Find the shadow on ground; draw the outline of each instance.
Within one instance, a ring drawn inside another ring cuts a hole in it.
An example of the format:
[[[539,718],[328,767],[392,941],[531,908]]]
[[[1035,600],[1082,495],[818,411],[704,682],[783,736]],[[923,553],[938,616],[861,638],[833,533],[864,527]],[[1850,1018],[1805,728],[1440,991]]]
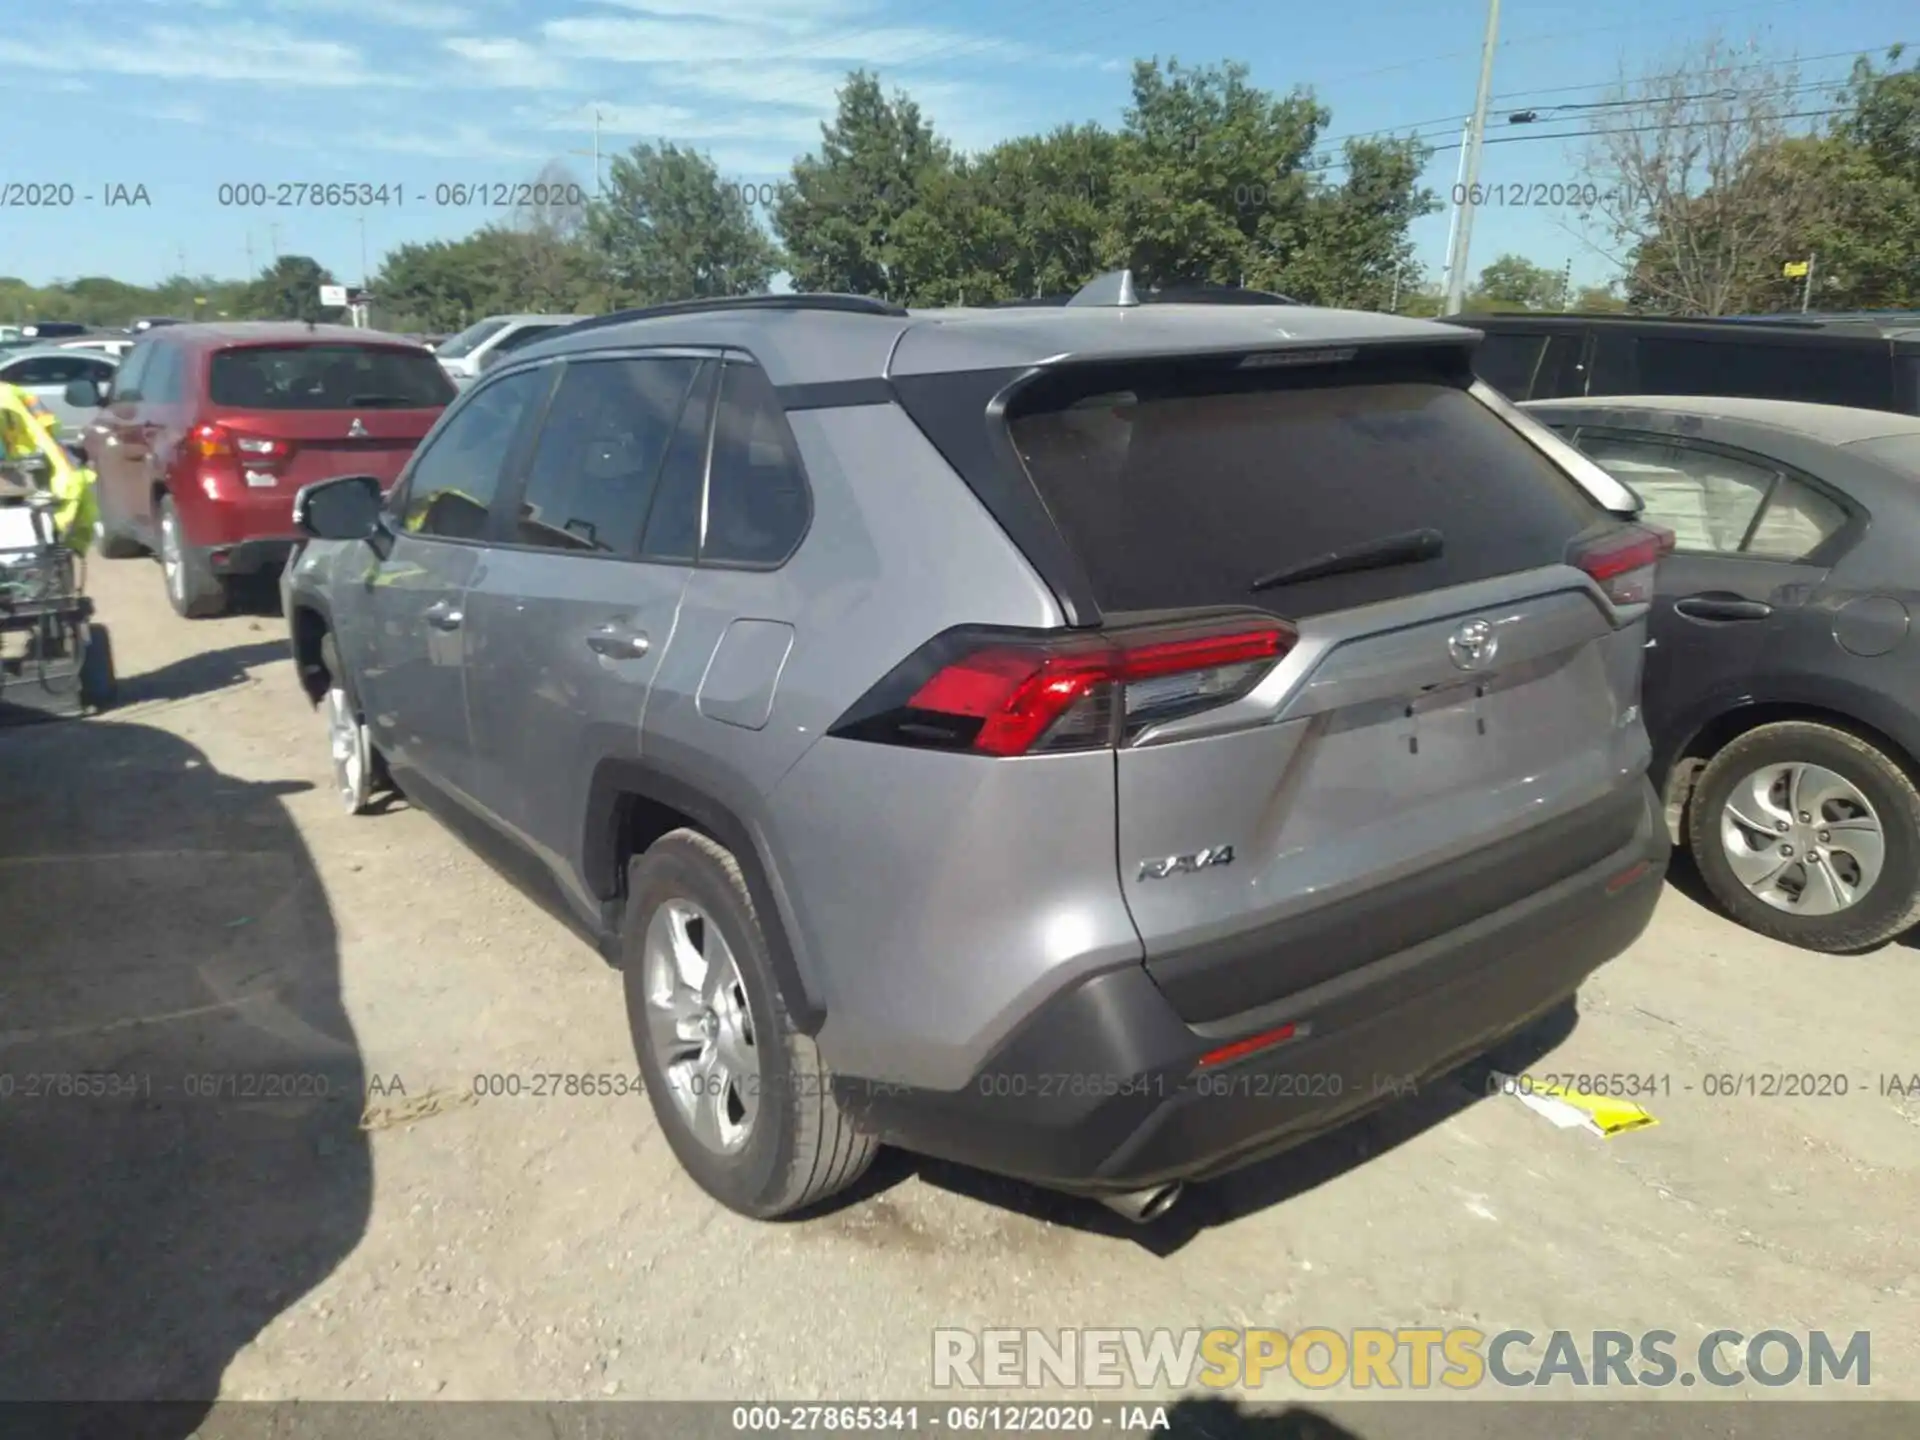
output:
[[[182,700],[239,685],[250,679],[254,669],[289,658],[288,642],[282,638],[195,653],[154,670],[122,678],[118,684],[115,705],[120,706],[150,702]]]
[[[1191,1186],[1171,1211],[1149,1224],[1135,1224],[1101,1205],[951,1163],[886,1148],[862,1182],[823,1206],[825,1214],[855,1206],[914,1175],[941,1189],[1062,1226],[1130,1241],[1163,1258],[1179,1252],[1206,1230],[1231,1223],[1304,1194],[1413,1139],[1498,1091],[1492,1072],[1522,1073],[1568,1040],[1578,1024],[1578,1005],[1569,1001],[1479,1059],[1359,1117],[1331,1133],[1206,1184]]]
[[[154,728],[104,719],[0,731],[0,1186],[0,1400],[212,1400],[234,1354],[338,1265],[363,1235],[370,1207],[371,1161],[358,1121],[364,1091],[362,1057],[340,1001],[336,931],[315,868],[279,797],[306,784],[257,784],[220,773],[193,746]],[[192,1434],[200,1406],[192,1405],[169,1433]]]

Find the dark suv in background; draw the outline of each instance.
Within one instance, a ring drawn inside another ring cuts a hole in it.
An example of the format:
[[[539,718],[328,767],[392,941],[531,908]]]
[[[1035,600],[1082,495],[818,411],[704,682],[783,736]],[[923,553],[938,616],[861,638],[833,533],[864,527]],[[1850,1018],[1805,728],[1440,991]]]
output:
[[[150,328],[105,389],[81,380],[68,388],[69,404],[98,406],[80,441],[98,476],[97,547],[110,559],[151,552],[161,559],[169,601],[181,616],[219,615],[228,605],[230,583],[241,576],[277,573],[293,546],[292,498],[302,485],[344,473],[368,474],[389,487],[456,390],[429,350],[398,337],[352,328],[277,322],[247,322],[215,325],[167,325]]]
[[[1774,317],[1676,320],[1627,316],[1524,314],[1463,314],[1446,321],[1480,330],[1486,337],[1476,353],[1475,370],[1482,379],[1515,401],[1591,396],[1638,395],[1701,395],[1804,401],[1920,415],[1920,320],[1902,316]]]

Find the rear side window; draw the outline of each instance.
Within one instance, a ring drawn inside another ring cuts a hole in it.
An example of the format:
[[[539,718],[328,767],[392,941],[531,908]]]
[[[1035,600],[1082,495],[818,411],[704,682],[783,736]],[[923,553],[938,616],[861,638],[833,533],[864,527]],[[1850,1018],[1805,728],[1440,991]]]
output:
[[[1561,562],[1572,537],[1605,517],[1599,506],[1505,422],[1459,387],[1403,364],[1392,373],[1359,374],[1335,384],[1231,375],[1191,381],[1163,368],[1152,382],[1101,393],[1049,396],[1010,422],[1015,445],[1067,542],[1078,552],[1102,610],[1119,612],[1225,605],[1269,606],[1284,616],[1320,613]],[[1255,590],[1255,580],[1350,547],[1429,527],[1442,533],[1445,549],[1435,559]]]
[[[457,391],[439,364],[429,353],[368,345],[317,345],[253,346],[219,351],[212,359],[208,383],[210,401],[217,406],[256,410],[434,409],[450,402]]]
[[[117,403],[139,401],[146,371],[157,347],[151,343],[143,343],[135,346],[113,378],[112,400]]]
[[[1891,408],[1891,360],[1882,344],[1774,344],[1642,336],[1638,345],[1639,387],[1647,394],[1723,395],[1796,400],[1879,409]]]
[[[570,364],[549,408],[529,469],[513,532],[518,543],[545,548],[584,551],[627,558],[635,557],[670,443],[701,362],[694,359],[632,359]]]
[[[710,463],[702,562],[760,568],[777,566],[797,548],[811,521],[811,502],[796,445],[771,382],[757,365],[728,363],[723,376]]]
[[[494,353],[503,354],[519,349],[548,334],[559,326],[552,324],[537,324],[519,327],[503,338],[494,348]]]
[[[1489,332],[1476,351],[1473,363],[1477,376],[1510,399],[1521,400],[1530,398],[1535,373],[1547,342],[1545,333]]]
[[[185,356],[178,346],[162,345],[156,347],[142,383],[142,401],[154,404],[177,404],[184,398]]]

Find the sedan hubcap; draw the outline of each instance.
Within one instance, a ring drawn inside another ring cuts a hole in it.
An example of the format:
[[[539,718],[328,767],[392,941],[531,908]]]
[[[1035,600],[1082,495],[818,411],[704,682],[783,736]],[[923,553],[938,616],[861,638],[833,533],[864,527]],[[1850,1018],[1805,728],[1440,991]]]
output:
[[[698,1142],[719,1155],[736,1153],[750,1138],[760,1096],[760,1065],[752,1019],[734,955],[717,927],[697,903],[675,898],[656,910],[644,938],[642,962],[650,1040],[676,1107]]]
[[[1733,873],[1758,899],[1785,912],[1810,916],[1829,916],[1856,905],[1877,882],[1885,862],[1885,836],[1881,819],[1860,789],[1836,771],[1808,763],[1779,763],[1751,773],[1735,787],[1720,817],[1723,848]]]

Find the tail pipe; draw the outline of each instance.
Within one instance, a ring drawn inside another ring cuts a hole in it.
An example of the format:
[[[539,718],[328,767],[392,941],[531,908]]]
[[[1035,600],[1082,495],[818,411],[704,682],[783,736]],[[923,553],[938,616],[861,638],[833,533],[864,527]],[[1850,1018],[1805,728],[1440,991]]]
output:
[[[1183,1182],[1175,1181],[1139,1190],[1099,1197],[1104,1205],[1135,1224],[1148,1224],[1167,1214],[1182,1196],[1184,1188]]]

